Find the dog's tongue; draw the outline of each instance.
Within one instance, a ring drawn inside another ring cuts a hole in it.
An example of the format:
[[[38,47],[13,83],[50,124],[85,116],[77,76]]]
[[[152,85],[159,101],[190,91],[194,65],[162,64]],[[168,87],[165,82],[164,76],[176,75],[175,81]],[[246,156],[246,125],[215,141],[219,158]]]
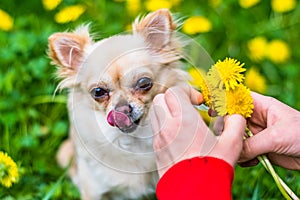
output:
[[[107,122],[112,126],[116,126],[120,128],[125,128],[130,126],[131,125],[131,121],[129,117],[125,114],[124,113],[113,110],[111,111],[110,111],[107,117]]]

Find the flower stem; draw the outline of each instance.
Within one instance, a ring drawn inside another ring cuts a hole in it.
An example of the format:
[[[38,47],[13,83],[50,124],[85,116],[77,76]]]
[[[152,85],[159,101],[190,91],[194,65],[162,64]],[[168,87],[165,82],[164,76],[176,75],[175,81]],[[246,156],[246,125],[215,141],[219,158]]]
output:
[[[257,157],[264,167],[272,176],[277,186],[284,197],[288,200],[300,200],[286,184],[278,175],[275,171],[271,163],[267,157],[266,155],[261,155]],[[253,135],[253,134],[247,127],[246,132],[251,138]]]

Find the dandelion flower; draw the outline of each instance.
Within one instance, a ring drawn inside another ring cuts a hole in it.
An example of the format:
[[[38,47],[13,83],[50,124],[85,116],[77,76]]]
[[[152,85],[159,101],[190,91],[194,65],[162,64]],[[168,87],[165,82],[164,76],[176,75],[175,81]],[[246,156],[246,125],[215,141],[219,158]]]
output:
[[[212,105],[210,93],[210,90],[208,86],[208,82],[205,79],[205,75],[204,73],[200,71],[195,68],[192,68],[188,71],[192,78],[191,85],[192,85],[197,88],[200,89],[201,93],[202,93],[205,104],[209,107],[213,106]]]
[[[191,35],[194,34],[208,32],[212,29],[212,25],[210,21],[205,17],[201,16],[193,16],[189,18],[184,22],[182,29],[183,31],[184,32]]]
[[[8,31],[12,29],[13,27],[14,21],[12,17],[7,13],[4,11],[0,9],[0,29],[4,31]]]
[[[222,89],[225,88],[225,90],[234,89],[239,83],[243,82],[244,78],[244,75],[240,73],[247,71],[246,70],[243,66],[245,64],[240,64],[240,62],[234,59],[228,58],[227,58],[223,61],[219,61],[214,65],[211,68],[208,73],[208,80],[212,85],[214,87]]]
[[[209,0],[209,5],[214,8],[216,8],[221,5],[222,1],[223,0]]]
[[[16,163],[6,154],[8,153],[2,153],[4,152],[0,151],[0,184],[8,188],[12,186],[12,183],[16,183],[18,180],[19,175],[18,174],[18,169]]]
[[[266,56],[273,62],[277,64],[283,63],[287,61],[290,57],[290,49],[288,45],[288,44],[281,40],[272,40],[267,46],[266,52]]]
[[[239,0],[239,3],[241,7],[246,9],[254,6],[260,2],[260,0]]]
[[[47,10],[52,10],[56,8],[62,1],[63,0],[42,0],[43,7]]]
[[[217,113],[222,116],[226,115],[227,114],[231,115],[232,114],[239,114],[245,117],[246,118],[251,117],[251,115],[253,111],[254,106],[253,104],[253,100],[251,96],[250,91],[247,87],[242,84],[240,84],[236,86],[234,90],[222,91],[219,90],[219,93],[216,93],[216,95],[214,103],[214,108]]]
[[[73,21],[75,21],[84,13],[85,9],[85,7],[81,5],[72,5],[74,6],[69,6],[63,9],[55,15],[55,20],[56,22],[61,24],[66,23]]]
[[[256,61],[261,61],[265,56],[265,54],[267,46],[267,42],[266,38],[262,37],[256,37],[248,42],[247,45],[249,52],[249,56],[251,60]]]
[[[246,72],[245,77],[245,85],[251,89],[253,91],[255,91],[261,93],[265,93],[267,88],[266,81],[265,77],[260,74],[258,70],[254,67],[252,67]]]
[[[272,0],[271,2],[271,6],[274,11],[277,12],[281,12],[279,13],[286,12],[293,10],[296,6],[297,4],[296,0]]]
[[[173,7],[174,6],[178,6],[181,2],[181,0],[170,0]]]
[[[147,2],[146,0],[145,6],[148,11],[154,11],[159,9],[164,8],[170,9],[172,6],[172,2],[168,0],[148,0]]]
[[[127,0],[126,2],[126,6],[127,10],[130,15],[136,15],[141,9],[141,1],[139,0]]]

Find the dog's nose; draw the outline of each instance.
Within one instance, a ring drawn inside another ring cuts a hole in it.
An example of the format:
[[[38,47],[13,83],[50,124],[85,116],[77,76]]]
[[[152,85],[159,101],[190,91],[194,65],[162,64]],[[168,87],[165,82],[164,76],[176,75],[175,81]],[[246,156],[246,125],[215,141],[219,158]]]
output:
[[[118,104],[117,104],[115,108],[116,111],[121,112],[125,114],[128,114],[132,112],[132,107],[126,102],[127,103],[122,102]]]

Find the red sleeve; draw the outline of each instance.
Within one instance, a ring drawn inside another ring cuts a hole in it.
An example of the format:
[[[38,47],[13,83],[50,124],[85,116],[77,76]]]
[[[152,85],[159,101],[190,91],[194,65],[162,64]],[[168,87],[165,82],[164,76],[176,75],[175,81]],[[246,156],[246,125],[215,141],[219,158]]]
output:
[[[156,195],[159,200],[180,200],[187,199],[185,200],[208,199],[212,200],[217,199],[227,200],[231,199],[231,188],[233,180],[234,172],[233,167],[229,164],[223,160],[217,158],[209,157],[196,157],[191,159],[185,160],[178,163],[171,167],[162,177],[159,181],[156,190]]]

